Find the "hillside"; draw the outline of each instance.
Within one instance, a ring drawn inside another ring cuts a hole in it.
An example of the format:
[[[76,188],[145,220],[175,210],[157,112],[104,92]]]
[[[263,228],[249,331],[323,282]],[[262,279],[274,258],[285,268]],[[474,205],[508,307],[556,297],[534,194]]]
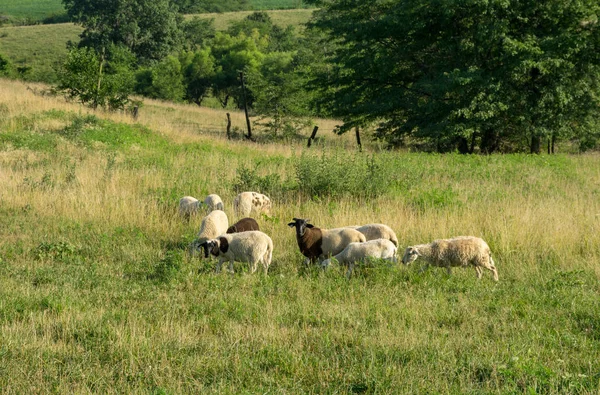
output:
[[[147,100],[136,122],[124,114],[96,112],[54,97],[40,96],[20,82],[0,80],[0,344],[0,388],[7,393],[149,393],[596,393],[600,387],[600,222],[600,156],[540,155],[468,156],[381,152],[374,146],[358,154],[351,138],[324,133],[324,140],[308,151],[303,141],[259,144],[224,138],[224,112]],[[286,224],[294,217],[310,218],[313,224],[327,228],[376,222],[388,223],[398,234],[400,254],[406,246],[458,235],[478,235],[489,241],[501,280],[494,284],[488,272],[478,281],[472,268],[421,270],[419,261],[408,267],[380,262],[359,265],[350,281],[340,267],[304,269],[293,231]],[[199,229],[200,217],[184,223],[177,215],[178,198],[219,193],[232,223],[232,199],[240,190],[256,190],[269,194],[275,204],[270,215],[257,218],[262,230],[272,236],[275,248],[268,276],[247,274],[247,265],[236,262],[234,274],[214,273],[215,262],[188,255],[188,247]],[[241,113],[234,113],[235,126],[243,125]]]
[[[18,67],[24,67],[32,69],[24,74],[24,79],[32,81],[39,81],[52,82],[56,77],[53,66],[67,54],[66,43],[70,40],[75,42],[79,40],[78,36],[82,30],[79,26],[68,23],[61,24],[8,27],[0,27],[0,54],[4,54]],[[306,9],[282,10],[267,11],[274,23],[281,26],[293,25],[298,26],[309,20],[312,10]],[[219,30],[225,30],[231,22],[241,20],[251,12],[233,12],[235,13],[211,14],[197,14],[202,18],[214,18],[215,27]]]

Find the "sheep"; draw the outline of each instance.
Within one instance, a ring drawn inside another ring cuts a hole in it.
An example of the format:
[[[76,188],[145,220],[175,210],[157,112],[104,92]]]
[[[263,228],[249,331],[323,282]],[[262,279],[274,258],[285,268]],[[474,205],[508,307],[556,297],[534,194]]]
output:
[[[441,267],[446,267],[448,274],[451,275],[451,267],[460,266],[465,267],[471,265],[475,268],[478,280],[482,278],[482,268],[490,270],[493,274],[494,281],[498,281],[498,273],[491,255],[490,249],[488,245],[483,239],[472,236],[462,236],[449,239],[438,239],[429,244],[425,244],[410,246],[406,249],[402,259],[402,263],[407,265],[421,257],[426,261],[423,271],[429,265]]]
[[[224,206],[222,201],[220,197],[216,194],[209,194],[205,199],[203,203],[207,208],[209,213],[210,212],[215,210],[219,210],[223,211],[224,210]]]
[[[390,240],[397,248],[398,244],[398,240],[396,235],[394,231],[388,226],[384,224],[374,223],[361,226],[348,226],[348,228],[352,228],[357,230],[365,235],[367,241],[379,239],[385,239]]]
[[[272,260],[273,246],[272,238],[260,231],[248,231],[246,232],[221,235],[217,238],[206,241],[199,246],[204,249],[205,258],[208,258],[209,253],[219,258],[215,271],[220,272],[222,264],[225,260],[229,260],[229,271],[233,273],[233,261],[248,262],[251,273],[255,272],[259,262],[262,264],[265,276]]]
[[[233,205],[234,205],[234,211],[238,217],[243,216],[247,217],[253,213],[259,214],[265,212],[263,213],[269,214],[271,209],[271,200],[265,195],[255,192],[242,192],[235,197]]]
[[[337,260],[340,264],[348,264],[348,270],[346,274],[347,278],[349,278],[352,272],[356,262],[371,258],[385,259],[395,263],[397,262],[396,256],[397,248],[392,241],[381,238],[380,239],[370,240],[365,242],[359,243],[354,242],[349,244],[342,251],[331,258],[324,260],[322,263],[323,268],[327,268],[332,260],[333,259]]]
[[[255,230],[260,230],[259,226],[256,220],[252,218],[243,218],[228,228],[226,232],[228,234],[237,233]]]
[[[365,236],[356,230],[348,228],[324,229],[318,228],[308,223],[310,219],[293,218],[293,222],[288,223],[288,227],[295,227],[297,242],[301,253],[306,257],[305,266],[309,261],[313,263],[319,259],[324,259],[339,253],[349,244],[353,242],[366,242]]]
[[[210,239],[213,239],[225,233],[228,228],[228,218],[224,211],[216,210],[211,212],[203,218],[200,228],[195,240],[191,243],[190,250],[196,250],[200,244]]]
[[[179,204],[179,215],[185,219],[189,220],[191,216],[196,214],[198,210],[200,204],[199,200],[191,196],[185,196],[180,199]]]

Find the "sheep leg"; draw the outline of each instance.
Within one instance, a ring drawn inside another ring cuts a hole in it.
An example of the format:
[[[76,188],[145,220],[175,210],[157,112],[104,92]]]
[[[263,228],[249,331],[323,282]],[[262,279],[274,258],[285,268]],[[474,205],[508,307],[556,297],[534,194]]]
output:
[[[451,268],[452,267],[448,266],[446,268],[448,276],[452,275],[451,274]]]
[[[221,269],[223,263],[223,259],[219,258],[219,259],[216,266],[215,271],[217,273],[218,273],[222,270]]]
[[[482,277],[482,270],[480,266],[474,266],[477,276],[478,279],[481,279]]]
[[[234,260],[232,259],[230,259],[228,267],[228,271],[233,274],[234,272],[233,266]]]
[[[424,272],[428,269],[429,265],[428,263],[427,263],[423,265],[420,270],[419,273],[423,273]]]
[[[255,273],[255,272],[257,269],[257,262],[251,262],[250,264],[250,268],[251,274]]]
[[[350,262],[348,265],[348,269],[346,275],[347,279],[351,279],[350,278],[354,268],[355,264],[354,262]]]

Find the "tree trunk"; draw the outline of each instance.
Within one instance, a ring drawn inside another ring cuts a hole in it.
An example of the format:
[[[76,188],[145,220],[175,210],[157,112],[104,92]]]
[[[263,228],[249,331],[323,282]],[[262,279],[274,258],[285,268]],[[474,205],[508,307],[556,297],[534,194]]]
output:
[[[251,125],[248,112],[247,104],[246,91],[244,81],[243,71],[239,73],[243,93],[244,107],[245,116],[247,125],[247,129],[248,133],[246,137],[248,138],[246,139],[252,140],[252,134]]]
[[[533,135],[531,139],[530,152],[532,154],[540,154],[541,152],[541,139],[539,135]]]
[[[360,136],[360,130],[358,126],[356,128],[355,126],[355,131],[357,143],[359,148],[359,151],[362,152],[362,146]]]
[[[458,146],[457,148],[459,153],[462,154],[469,154],[469,147],[468,142],[466,138],[462,136],[461,135],[458,139]]]
[[[555,154],[555,149],[556,135],[553,131],[551,138],[551,153],[554,154]]]
[[[480,147],[482,153],[486,154],[490,154],[497,150],[498,146],[498,135],[494,130],[490,129],[486,129],[483,133],[481,140]]]

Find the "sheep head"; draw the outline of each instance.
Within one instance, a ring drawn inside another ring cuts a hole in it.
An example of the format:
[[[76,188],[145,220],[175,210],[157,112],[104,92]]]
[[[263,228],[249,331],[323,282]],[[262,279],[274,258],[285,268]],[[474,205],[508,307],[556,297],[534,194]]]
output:
[[[298,236],[303,236],[306,231],[307,228],[310,229],[314,227],[313,225],[308,223],[311,219],[293,218],[293,222],[288,223],[289,228],[290,227],[295,227]]]
[[[417,247],[412,246],[408,247],[407,247],[402,258],[402,264],[407,265],[413,262],[419,257],[422,256]]]

